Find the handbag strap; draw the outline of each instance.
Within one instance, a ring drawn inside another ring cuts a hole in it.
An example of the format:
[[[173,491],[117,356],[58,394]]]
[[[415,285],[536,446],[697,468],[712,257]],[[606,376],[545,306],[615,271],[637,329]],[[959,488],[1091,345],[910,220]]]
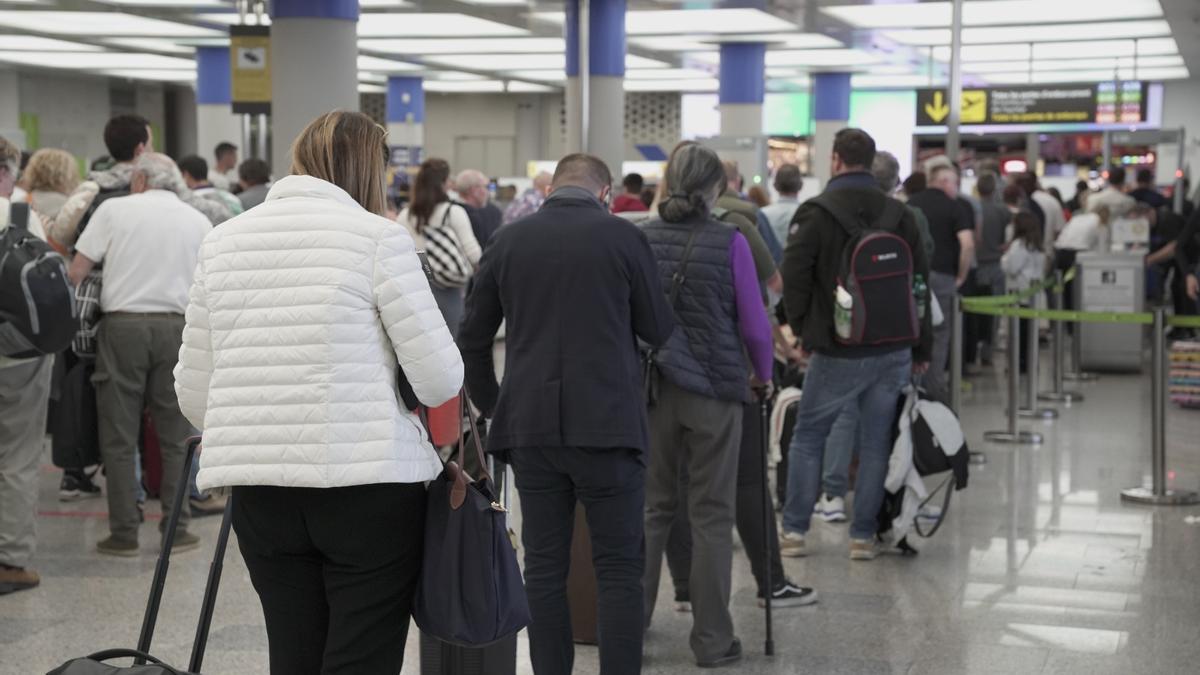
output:
[[[672,283],[669,295],[669,301],[673,310],[683,283],[686,281],[686,271],[694,246],[695,241],[699,230],[699,225],[693,227],[684,250],[683,256],[678,269],[672,277]]]
[[[923,508],[932,501],[939,490],[944,490],[945,494],[943,500],[942,509],[932,529],[927,532],[923,531],[921,527],[919,517],[914,518],[913,526],[918,535],[924,538],[930,538],[938,531],[944,522],[951,502],[953,491],[950,486],[951,481],[955,480],[952,474],[918,506],[918,511]]]
[[[466,417],[473,426],[472,440],[483,477],[490,481],[492,477],[487,468],[487,464],[480,439],[477,427],[474,427],[474,421],[469,413],[471,408],[469,391],[465,383],[459,396],[462,409],[459,421],[459,444],[457,462],[460,468],[465,466],[465,433],[462,422],[462,417]]]

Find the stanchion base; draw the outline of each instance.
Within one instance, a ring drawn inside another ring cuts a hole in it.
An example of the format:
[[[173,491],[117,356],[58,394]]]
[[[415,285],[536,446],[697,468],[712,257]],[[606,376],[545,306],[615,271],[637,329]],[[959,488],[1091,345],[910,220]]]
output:
[[[985,442],[1018,444],[1039,445],[1043,443],[1043,437],[1040,433],[1025,431],[1019,431],[1014,434],[1007,431],[990,431],[984,433],[984,438]]]
[[[1036,408],[1032,409],[1026,408],[1021,408],[1017,411],[1019,417],[1026,418],[1050,420],[1059,418],[1059,414],[1057,410],[1050,408]]]
[[[1138,487],[1122,490],[1121,495],[1122,500],[1142,504],[1166,506],[1171,505],[1191,505],[1200,504],[1200,495],[1195,492],[1182,490],[1167,490],[1161,495],[1156,495],[1151,488],[1143,487]]]
[[[975,451],[969,451],[969,463],[973,465],[982,465],[987,463],[987,456],[983,452]]]
[[[1066,403],[1072,403],[1081,402],[1085,399],[1083,395],[1078,392],[1070,391],[1050,391],[1039,393],[1038,398],[1043,401]]]
[[[1069,372],[1064,374],[1064,379],[1069,381],[1084,382],[1092,382],[1097,380],[1100,378],[1097,374],[1089,372]]]

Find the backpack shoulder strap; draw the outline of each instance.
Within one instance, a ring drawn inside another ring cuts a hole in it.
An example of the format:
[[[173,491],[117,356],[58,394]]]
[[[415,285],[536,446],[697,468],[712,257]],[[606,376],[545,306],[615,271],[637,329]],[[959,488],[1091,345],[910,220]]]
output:
[[[683,284],[686,279],[686,271],[700,226],[701,225],[697,225],[692,228],[681,260],[679,268],[673,276],[671,288],[669,292],[669,303],[673,309]]]
[[[809,200],[810,203],[828,213],[852,238],[857,236],[862,232],[863,228],[856,215],[848,212],[844,207],[826,193],[823,193]]]

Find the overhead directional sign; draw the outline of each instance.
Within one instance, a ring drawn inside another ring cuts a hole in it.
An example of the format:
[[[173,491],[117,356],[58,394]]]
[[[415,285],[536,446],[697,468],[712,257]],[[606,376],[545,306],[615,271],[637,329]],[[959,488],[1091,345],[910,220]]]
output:
[[[1143,82],[1099,83],[1041,86],[997,87],[966,89],[962,92],[960,124],[965,125],[1096,124],[1136,124],[1146,121],[1147,93]],[[950,109],[948,93],[942,89],[922,89],[917,91],[917,126],[940,126],[948,123]]]

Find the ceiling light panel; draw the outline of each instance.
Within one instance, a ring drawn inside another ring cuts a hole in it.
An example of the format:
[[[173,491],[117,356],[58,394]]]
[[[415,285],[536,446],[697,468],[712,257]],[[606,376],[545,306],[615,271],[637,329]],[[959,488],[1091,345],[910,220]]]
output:
[[[102,74],[125,79],[183,83],[194,82],[197,74],[193,71],[162,69],[112,69],[100,71]]]
[[[414,7],[414,5],[406,0],[359,0],[360,9],[385,9],[408,8]]]
[[[506,71],[523,70],[550,70],[565,71],[566,63],[565,54],[500,54],[440,55],[427,57],[424,60],[435,64],[455,68],[473,70]],[[626,69],[665,68],[667,63],[634,55],[626,54]]]
[[[519,54],[540,53],[563,54],[566,50],[565,40],[558,38],[531,37],[525,38],[455,39],[448,38],[439,39],[404,38],[392,39],[360,39],[358,43],[359,49],[382,53],[422,56],[437,54]]]
[[[713,78],[699,80],[624,80],[624,90],[634,92],[647,91],[708,92],[717,91],[719,87],[718,79]]]
[[[1086,40],[1131,38],[1147,38],[1171,35],[1169,24],[1164,20],[1145,20],[1116,22],[1034,25],[975,28],[963,28],[963,44],[1020,43],[1062,41],[1065,36],[1075,40]],[[950,45],[951,31],[947,28],[935,29],[889,30],[882,33],[888,38],[899,43],[913,46]]]
[[[477,6],[522,6],[528,4],[527,0],[460,0],[458,1]]]
[[[195,46],[185,45],[169,40],[154,38],[113,38],[104,40],[105,43],[124,48],[187,55],[194,54]]]
[[[423,89],[428,92],[449,93],[500,93],[504,91],[504,84],[501,80],[461,81],[447,81],[425,80],[423,84]]]
[[[713,73],[701,70],[680,68],[664,68],[660,69],[647,69],[626,71],[626,80],[671,80],[702,79],[713,78]]]
[[[963,45],[962,50],[963,63],[986,61],[998,61],[1013,60],[1022,61],[1030,59],[1031,49],[1029,44],[1014,44],[986,45]],[[946,46],[933,47],[933,59],[948,63],[950,59],[950,47]],[[1087,44],[1085,43],[1072,43],[1076,44]]]
[[[765,58],[767,66],[804,66],[817,67],[866,65],[880,62],[884,60],[878,55],[854,49],[824,49],[815,50],[768,51]]]
[[[684,36],[655,36],[630,38],[629,42],[636,46],[657,51],[673,52],[711,50],[722,42],[766,42],[769,47],[791,49],[840,48],[845,45],[837,39],[822,34],[814,33],[788,34],[784,33],[742,34],[722,36],[714,35]]]
[[[384,73],[393,72],[409,72],[423,70],[423,67],[419,65],[366,55],[359,55],[357,58],[357,69],[364,71],[371,71]]]
[[[507,91],[511,93],[547,93],[558,92],[557,88],[544,85],[518,81],[509,81],[507,84]]]
[[[963,21],[965,26],[1011,25],[1020,22],[1020,18],[1035,18],[1040,24],[1073,22],[1083,16],[1096,21],[1111,21],[1162,17],[1162,11],[1157,0],[1009,0],[976,1],[964,2]],[[928,2],[855,5],[824,7],[821,12],[858,28],[871,28],[938,27],[947,26],[952,20],[951,2]]]
[[[228,7],[229,3],[224,0],[94,0],[100,3],[119,6],[154,8],[154,7],[175,8],[203,8]]]
[[[357,26],[359,38],[416,37],[444,37],[457,38],[470,36],[481,37],[507,37],[528,35],[528,31],[501,23],[459,13],[373,13],[361,15]]]
[[[55,51],[76,52],[103,51],[100,47],[86,44],[48,38],[24,35],[0,35],[0,51],[17,51],[21,50],[38,51]]]
[[[565,83],[566,79],[565,71],[560,70],[532,69],[530,70],[520,70],[508,71],[505,75],[525,80],[532,80],[555,83]]]
[[[241,23],[241,14],[234,12],[210,12],[195,14],[195,19],[204,22],[225,25],[237,25]],[[264,14],[260,17],[254,14],[246,14],[246,23],[250,25],[271,25],[271,20],[268,14]]]
[[[898,88],[910,89],[930,86],[930,80],[928,75],[911,74],[903,75],[860,73],[851,76],[851,88],[856,89],[875,89]]]
[[[366,93],[373,94],[387,94],[387,88],[385,85],[359,82],[357,89],[360,94]]]
[[[217,37],[223,35],[219,31],[180,23],[116,12],[21,11],[0,11],[0,25],[20,30],[57,35],[71,35],[86,36],[103,35],[109,37]]]
[[[138,69],[156,70],[173,69],[194,71],[195,65],[192,60],[145,53],[94,52],[84,53],[55,52],[1,51],[0,61],[24,65],[81,70]]]
[[[795,24],[760,10],[730,8],[726,9],[663,10],[638,10],[626,12],[626,35],[699,34],[767,33],[799,30]],[[565,23],[565,15],[561,12],[538,12],[531,15],[536,19],[561,24]]]

